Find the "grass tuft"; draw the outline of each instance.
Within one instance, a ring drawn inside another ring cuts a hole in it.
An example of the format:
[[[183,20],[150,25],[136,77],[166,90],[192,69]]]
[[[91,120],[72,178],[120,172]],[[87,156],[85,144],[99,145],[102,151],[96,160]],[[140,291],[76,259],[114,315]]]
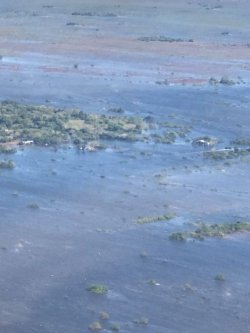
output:
[[[106,285],[98,284],[91,284],[91,285],[87,287],[87,290],[92,293],[94,294],[103,295],[107,293],[108,291],[108,287]]]

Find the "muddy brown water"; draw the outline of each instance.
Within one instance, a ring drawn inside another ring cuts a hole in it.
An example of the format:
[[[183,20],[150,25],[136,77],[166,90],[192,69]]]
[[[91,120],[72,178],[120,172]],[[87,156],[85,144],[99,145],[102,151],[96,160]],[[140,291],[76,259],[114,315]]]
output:
[[[194,222],[225,223],[250,219],[249,201],[250,197],[249,156],[221,162],[203,159],[204,147],[193,147],[191,140],[200,135],[216,136],[219,140],[218,147],[223,148],[237,137],[250,137],[249,60],[247,1],[190,1],[144,1],[139,4],[132,2],[96,1],[32,1],[18,1],[1,1],[0,42],[3,57],[0,61],[1,100],[8,99],[23,103],[42,104],[64,107],[76,107],[88,112],[107,113],[110,107],[123,107],[125,115],[152,116],[157,121],[167,121],[193,127],[187,137],[178,139],[174,145],[147,143],[106,142],[107,149],[92,153],[79,152],[73,147],[25,147],[12,156],[17,168],[13,170],[0,170],[0,329],[5,333],[73,333],[88,332],[89,323],[99,319],[99,313],[104,310],[110,314],[110,320],[101,322],[104,332],[112,332],[112,323],[119,323],[121,333],[211,332],[248,333],[250,328],[249,246],[250,234],[235,235],[221,239],[208,239],[204,241],[171,242],[168,238],[171,232],[191,229]],[[167,35],[174,38],[194,39],[193,43],[147,43],[138,41],[137,37]],[[140,225],[134,223],[138,217],[166,214],[176,214],[171,221]],[[210,77],[228,75],[239,83],[233,86],[211,86],[207,84]],[[92,295],[85,289],[92,283],[106,284],[109,289],[107,295]],[[148,326],[134,322],[142,317],[149,318]],[[215,281],[214,276],[224,273],[225,282]],[[158,85],[155,81],[169,79],[169,85]],[[73,12],[93,13],[89,16],[71,15]],[[36,203],[40,209],[28,208]],[[149,280],[155,280],[156,285],[150,285]],[[78,26],[66,24],[74,21]]]

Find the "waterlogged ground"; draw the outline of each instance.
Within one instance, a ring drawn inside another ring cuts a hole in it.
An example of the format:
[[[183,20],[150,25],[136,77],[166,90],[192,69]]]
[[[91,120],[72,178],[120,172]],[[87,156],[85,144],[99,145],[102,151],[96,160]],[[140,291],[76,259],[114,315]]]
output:
[[[123,107],[124,115],[151,116],[157,121],[187,126],[191,129],[186,138],[180,138],[170,145],[142,142],[105,142],[106,149],[94,152],[83,152],[72,146],[54,147],[23,147],[10,157],[1,155],[0,159],[11,158],[17,166],[12,170],[0,170],[0,329],[5,333],[80,333],[89,331],[88,325],[99,320],[103,332],[110,332],[119,326],[121,332],[134,333],[152,332],[156,333],[181,332],[193,333],[250,332],[249,233],[237,234],[221,238],[181,242],[169,241],[169,235],[173,232],[191,230],[197,220],[209,223],[227,223],[250,220],[250,184],[249,171],[250,155],[224,160],[205,159],[203,153],[207,148],[192,145],[192,139],[207,135],[218,138],[217,150],[231,145],[231,141],[240,138],[250,138],[249,57],[249,31],[247,11],[249,5],[247,1],[165,2],[144,1],[140,4],[105,2],[53,1],[49,3],[38,1],[1,2],[1,31],[0,42],[2,55],[0,76],[1,86],[1,100],[7,99],[25,103],[79,108],[84,111],[109,114],[108,108]],[[141,42],[137,38],[161,35],[173,38],[194,39],[194,42]],[[145,224],[136,224],[139,217],[161,216],[165,214],[175,217],[167,221]],[[108,286],[107,295],[94,295],[85,289],[94,282]],[[232,86],[207,84],[211,76],[220,79],[225,74],[237,84]],[[100,311],[109,312],[109,320],[100,320]],[[223,274],[225,281],[214,280],[217,274]],[[155,83],[167,79],[168,85]],[[74,11],[86,15],[71,15]],[[71,22],[79,25],[66,25]]]

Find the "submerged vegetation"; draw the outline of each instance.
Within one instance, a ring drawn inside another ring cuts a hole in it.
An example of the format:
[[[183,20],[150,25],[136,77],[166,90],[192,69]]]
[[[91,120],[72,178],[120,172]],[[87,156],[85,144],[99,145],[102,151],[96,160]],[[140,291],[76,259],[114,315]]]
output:
[[[0,161],[0,169],[13,169],[15,166],[14,162],[10,160],[2,160],[4,161]]]
[[[180,241],[184,241],[189,238],[191,238],[201,240],[205,239],[207,237],[223,237],[234,233],[241,232],[250,231],[250,222],[244,222],[238,221],[234,223],[220,224],[210,224],[200,223],[197,228],[193,231],[189,231],[179,232],[173,233],[169,236],[170,240]]]
[[[225,281],[225,277],[223,273],[219,273],[215,275],[214,279],[217,281],[223,281],[221,282]]]
[[[239,138],[232,141],[231,140],[231,144],[235,145],[246,146],[250,146],[250,138],[246,138],[242,137],[244,138]]]

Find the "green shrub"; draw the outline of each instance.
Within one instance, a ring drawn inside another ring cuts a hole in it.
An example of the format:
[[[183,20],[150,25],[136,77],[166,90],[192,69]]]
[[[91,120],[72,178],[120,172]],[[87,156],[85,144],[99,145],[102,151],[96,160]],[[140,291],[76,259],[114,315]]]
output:
[[[107,293],[108,291],[108,287],[106,285],[98,284],[91,284],[91,285],[87,287],[87,290],[92,293],[95,294],[97,294],[102,295]]]

